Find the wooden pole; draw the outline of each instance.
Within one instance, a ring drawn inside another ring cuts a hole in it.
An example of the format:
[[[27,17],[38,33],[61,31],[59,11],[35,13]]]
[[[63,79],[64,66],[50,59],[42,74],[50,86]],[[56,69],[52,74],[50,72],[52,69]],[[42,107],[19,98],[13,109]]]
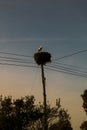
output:
[[[47,119],[47,113],[46,108],[47,110],[46,99],[46,94],[45,81],[46,80],[44,76],[44,67],[41,63],[41,67],[42,77],[43,91],[43,96],[44,102],[43,100],[44,110],[44,123],[43,130],[48,130]]]
[[[42,78],[43,92],[43,101],[44,111],[44,115],[43,126],[43,130],[48,130],[48,126],[47,117],[47,109],[46,98],[46,94],[45,81],[46,80],[44,76],[44,65],[49,62],[51,62],[51,54],[47,52],[41,52],[42,48],[39,48],[38,52],[34,54],[34,58],[37,64],[40,65],[41,65],[41,70]]]

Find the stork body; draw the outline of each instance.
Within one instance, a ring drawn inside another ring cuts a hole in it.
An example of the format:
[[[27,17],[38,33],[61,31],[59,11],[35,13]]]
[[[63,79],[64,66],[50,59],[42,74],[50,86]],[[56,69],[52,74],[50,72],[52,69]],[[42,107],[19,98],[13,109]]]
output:
[[[38,49],[38,52],[41,52],[43,48],[41,45]]]

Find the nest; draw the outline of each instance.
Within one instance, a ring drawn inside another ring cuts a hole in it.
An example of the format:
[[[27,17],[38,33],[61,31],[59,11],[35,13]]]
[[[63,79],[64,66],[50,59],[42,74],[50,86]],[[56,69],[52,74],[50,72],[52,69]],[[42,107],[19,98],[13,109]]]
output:
[[[34,58],[37,64],[40,65],[44,65],[49,62],[51,62],[51,54],[47,52],[38,52],[34,54]]]

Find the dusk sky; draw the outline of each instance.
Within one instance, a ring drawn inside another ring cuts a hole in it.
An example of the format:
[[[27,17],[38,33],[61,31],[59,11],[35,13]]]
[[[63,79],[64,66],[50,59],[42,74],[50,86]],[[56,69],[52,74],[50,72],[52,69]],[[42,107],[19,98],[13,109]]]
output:
[[[32,66],[32,65],[36,66],[35,62],[33,58],[34,53],[35,53],[40,45],[43,45],[43,50],[51,53],[52,57],[52,63],[48,64],[48,66],[52,65],[53,69],[60,63],[65,67],[70,67],[74,69],[78,69],[86,74],[87,74],[87,51],[59,60],[58,58],[80,51],[87,49],[87,0],[0,0],[0,57],[3,57],[22,58],[31,63],[27,64],[28,65]],[[61,98],[61,102],[62,106],[68,110],[71,116],[72,126],[75,130],[80,130],[79,125],[86,119],[84,111],[82,107],[82,103],[81,95],[86,88],[87,90],[87,78],[63,73],[50,70],[46,68],[45,72],[46,78],[47,98],[53,106],[55,104],[56,98]],[[14,66],[0,65],[0,94],[4,96],[10,95],[15,98],[28,95],[35,95],[36,101],[43,101],[42,90],[41,75],[40,68],[28,67],[20,67]],[[13,55],[3,54],[5,53],[9,53],[32,56],[27,58],[21,56],[19,57]],[[0,63],[13,63],[4,61],[0,58]]]

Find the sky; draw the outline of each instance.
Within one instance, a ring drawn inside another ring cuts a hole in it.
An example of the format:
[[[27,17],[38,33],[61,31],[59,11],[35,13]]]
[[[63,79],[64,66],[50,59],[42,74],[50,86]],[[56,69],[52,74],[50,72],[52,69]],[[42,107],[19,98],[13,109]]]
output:
[[[28,58],[25,57],[0,53],[0,56],[6,57],[19,58],[23,58],[27,61],[31,62],[30,66],[34,65],[36,66],[33,56],[37,51],[38,48],[41,44],[43,47],[43,51],[46,51],[52,54],[52,63],[48,64],[48,66],[52,65],[54,70],[57,62],[58,63],[68,66],[66,67],[73,66],[77,66],[78,69],[87,73],[87,52],[81,53],[59,60],[57,59],[59,58],[79,51],[87,49],[87,0],[14,0],[0,0],[0,52],[32,56]],[[75,75],[66,74],[56,71],[54,71],[47,69],[45,71],[46,80],[47,100],[49,100],[52,105],[54,105],[57,98],[61,97],[61,102],[62,106],[68,110],[71,116],[72,125],[75,130],[79,130],[80,125],[86,118],[85,113],[82,107],[82,103],[81,95],[87,87],[87,79],[84,77],[75,76]],[[0,94],[4,96],[10,95],[15,98],[19,98],[22,96],[31,95],[35,95],[36,101],[43,101],[43,96],[41,78],[41,74],[40,67],[28,67],[0,65]],[[2,61],[0,57],[0,64],[7,61]],[[75,69],[77,67],[72,67]]]

